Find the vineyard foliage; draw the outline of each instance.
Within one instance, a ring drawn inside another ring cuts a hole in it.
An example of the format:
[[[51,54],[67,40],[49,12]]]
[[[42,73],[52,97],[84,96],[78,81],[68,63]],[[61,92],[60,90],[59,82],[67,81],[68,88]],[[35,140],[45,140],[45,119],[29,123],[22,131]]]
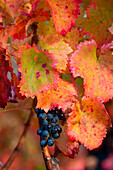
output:
[[[73,158],[78,151],[81,144],[83,144],[88,149],[92,150],[100,146],[107,132],[107,128],[111,126],[111,119],[108,112],[106,110],[104,104],[113,98],[113,15],[113,4],[112,0],[32,0],[0,0],[0,81],[0,107],[4,109],[8,102],[14,102],[18,99],[23,100],[26,98],[32,98],[37,97],[37,107],[45,110],[46,112],[57,107],[62,109],[65,114],[66,120],[61,125],[63,130],[60,139],[56,140],[56,144],[58,147],[65,155]],[[36,39],[36,43],[32,43],[34,37]]]

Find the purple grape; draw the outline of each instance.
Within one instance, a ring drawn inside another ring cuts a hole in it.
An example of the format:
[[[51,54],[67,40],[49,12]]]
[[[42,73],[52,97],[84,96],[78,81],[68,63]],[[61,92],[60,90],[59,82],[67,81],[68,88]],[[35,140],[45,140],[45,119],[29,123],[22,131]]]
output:
[[[54,140],[50,139],[48,141],[48,146],[53,146],[54,144]]]
[[[41,108],[40,113],[45,113],[44,109],[42,109]]]
[[[57,122],[59,121],[59,117],[56,115],[52,118],[56,119],[56,123]]]
[[[56,116],[54,117],[53,117],[51,121],[52,123],[56,123],[58,119]]]
[[[47,130],[51,130],[52,126],[53,125],[49,124],[47,126]]]
[[[43,120],[42,123],[43,126],[47,126],[48,125],[48,121],[47,120]]]
[[[58,133],[61,133],[62,132],[62,128],[59,126],[57,127]]]
[[[47,119],[50,120],[54,117],[53,116],[51,113],[47,113]]]
[[[54,141],[54,138],[51,136],[49,136],[48,139],[49,141],[50,139]]]
[[[39,129],[37,131],[38,136],[39,135],[41,135],[43,130]]]
[[[55,133],[54,135],[53,133],[53,138],[58,139],[60,137],[59,133]]]
[[[65,118],[64,114],[62,113],[58,115],[59,119],[62,120]]]
[[[47,141],[46,140],[42,140],[40,143],[41,148],[42,147],[46,147],[47,145]]]
[[[40,118],[38,119],[44,120],[46,118],[46,114],[42,113],[40,113],[38,117]]]
[[[53,127],[51,131],[53,135],[54,134],[57,132],[57,128],[55,127]]]
[[[37,108],[36,110],[35,108],[35,112],[38,114],[39,114],[41,109]]]
[[[43,139],[45,139],[49,136],[49,132],[46,130],[45,129],[42,133],[42,135],[41,135]]]

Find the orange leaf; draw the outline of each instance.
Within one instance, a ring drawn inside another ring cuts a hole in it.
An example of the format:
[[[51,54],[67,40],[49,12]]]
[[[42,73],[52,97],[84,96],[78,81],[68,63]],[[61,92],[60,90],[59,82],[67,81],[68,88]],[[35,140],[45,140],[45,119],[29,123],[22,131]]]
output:
[[[5,4],[5,7],[9,13],[13,18],[17,15],[18,11],[18,10],[22,4],[23,2],[24,1],[26,0],[19,0],[20,1],[16,0],[3,0]]]
[[[73,104],[75,100],[76,90],[72,84],[61,79],[60,78],[57,86],[58,87],[51,90],[42,92],[38,95],[37,96],[37,101],[38,99],[37,106],[35,107],[42,108],[47,111],[50,109],[54,109],[55,107],[62,108],[63,112],[64,111],[68,108],[73,108]]]
[[[93,40],[91,41],[85,41],[84,43],[80,43],[78,46],[78,50],[74,52],[70,58],[70,68],[72,73],[74,77],[80,76],[85,79],[84,80],[85,94],[87,96],[93,97],[97,97],[102,100],[101,101],[105,102],[112,98],[113,94],[113,64],[112,55],[108,55],[111,53],[105,49],[106,53],[97,58],[96,53],[97,46],[95,41]]]
[[[7,44],[8,37],[10,33],[14,26],[13,24],[11,25],[10,25],[7,27],[2,27],[1,25],[0,30],[0,45],[2,48],[6,48]]]
[[[49,16],[50,16],[47,11],[42,10],[44,9],[39,9],[35,8],[34,12],[33,10],[31,14],[27,15],[27,16],[22,13],[17,17],[16,18],[15,22],[15,26],[13,30],[11,32],[9,36],[12,37],[14,38],[12,39],[24,39],[27,35],[27,29],[33,22],[48,21],[49,21]]]
[[[67,130],[67,134],[70,139],[71,140],[75,140],[81,142],[81,144],[84,144],[87,148],[91,150],[96,148],[100,146],[104,137],[106,136],[107,130],[106,128],[111,126],[111,120],[105,109],[104,105],[99,101],[95,98],[89,98],[83,97],[81,103],[83,108],[82,109],[78,101],[75,103],[75,107],[74,109],[67,120],[68,126]]]
[[[40,44],[44,49],[48,50],[49,53],[53,54],[54,58],[58,60],[58,63],[56,63],[56,67],[58,71],[62,72],[62,70],[65,70],[67,66],[68,57],[68,53],[69,54],[73,51],[69,45],[69,44],[64,42],[62,38],[61,38],[56,34],[54,35],[50,35],[42,36],[40,39]]]
[[[81,3],[81,0],[61,0],[63,1],[59,0],[45,0],[46,3],[48,7],[51,11],[54,24],[57,31],[59,33],[62,35],[66,35],[67,32],[70,31],[71,27],[74,26],[75,26],[75,18],[76,20],[78,13],[79,15],[79,5],[77,4]]]

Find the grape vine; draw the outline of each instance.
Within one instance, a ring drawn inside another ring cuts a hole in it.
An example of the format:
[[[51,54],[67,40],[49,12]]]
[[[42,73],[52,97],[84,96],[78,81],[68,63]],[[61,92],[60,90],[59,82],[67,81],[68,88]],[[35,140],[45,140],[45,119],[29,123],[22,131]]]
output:
[[[112,0],[92,0],[88,1],[84,0],[12,0],[0,0],[0,84],[0,105],[2,115],[7,110],[7,106],[11,106],[12,103],[17,105],[23,101],[27,101],[30,105],[30,109],[26,109],[30,113],[22,134],[17,145],[8,160],[3,164],[1,161],[0,164],[4,170],[10,168],[16,156],[20,151],[26,135],[30,126],[35,126],[35,121],[37,121],[38,125],[36,138],[40,140],[40,144],[46,168],[46,169],[51,170],[55,168],[59,170],[59,164],[56,158],[61,151],[65,156],[73,158],[78,154],[79,148],[83,143],[87,149],[92,150],[100,146],[106,136],[108,128],[112,127],[112,122],[113,118],[111,109],[106,108],[113,99],[113,15],[113,4]],[[18,109],[19,107],[14,106],[14,110]],[[54,153],[50,153],[53,147]],[[21,116],[25,115],[23,112]],[[22,106],[25,110],[26,107]]]
[[[58,121],[64,119],[62,118],[66,118],[65,117],[61,109],[59,111],[58,109],[56,106],[55,110],[51,110],[51,111],[49,110],[46,114],[44,110],[40,109],[39,108],[35,109],[36,114],[37,112],[37,117],[39,118],[40,124],[41,125],[40,129],[37,130],[37,134],[41,136],[42,138],[41,142],[40,143],[41,147],[52,146],[54,145],[54,139],[58,139],[60,136],[61,131],[62,133],[62,128],[59,126]]]

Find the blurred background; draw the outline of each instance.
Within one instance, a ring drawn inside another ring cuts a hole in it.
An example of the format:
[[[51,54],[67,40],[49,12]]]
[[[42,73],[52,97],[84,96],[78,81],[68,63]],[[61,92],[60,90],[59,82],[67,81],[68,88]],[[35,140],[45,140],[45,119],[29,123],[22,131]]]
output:
[[[0,162],[5,163],[11,154],[17,144],[22,132],[24,127],[24,124],[28,118],[30,111],[27,109],[32,107],[31,106],[32,100],[28,102],[28,101],[29,100],[25,99],[22,101],[18,101],[18,103],[8,103],[8,104],[4,110],[2,108],[0,111]],[[108,129],[107,137],[104,140],[102,145],[98,148],[92,151],[87,150],[83,145],[81,146],[78,154],[75,159],[73,159],[66,157],[61,153],[59,152],[58,158],[60,167],[61,170],[113,170],[113,129],[112,127]],[[36,115],[35,115],[32,123],[28,133],[23,144],[20,152],[13,163],[9,169],[10,170],[46,170],[43,159],[40,146],[40,141],[39,137],[36,132],[37,132],[38,126],[38,121]],[[105,103],[106,108],[110,113],[111,117],[113,117],[113,106],[112,101],[111,101],[106,104]],[[52,146],[50,149],[52,150]]]

